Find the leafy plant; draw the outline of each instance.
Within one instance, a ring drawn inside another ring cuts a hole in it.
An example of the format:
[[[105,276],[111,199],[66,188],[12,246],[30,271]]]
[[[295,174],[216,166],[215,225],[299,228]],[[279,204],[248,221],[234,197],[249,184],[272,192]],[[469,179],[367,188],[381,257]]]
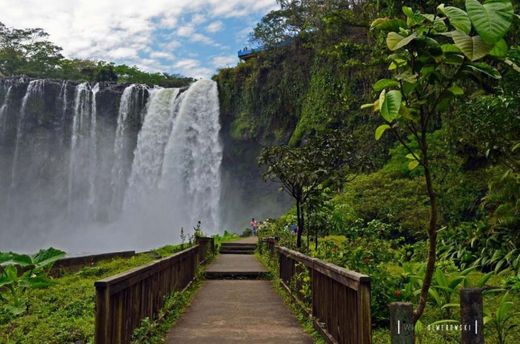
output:
[[[469,273],[475,269],[471,268],[455,274],[447,275],[439,269],[436,270],[434,274],[434,280],[432,284],[432,287],[429,291],[429,295],[435,306],[440,308],[444,311],[445,315],[449,317],[451,314],[449,306],[451,302],[452,297],[457,291],[459,286],[465,282]]]
[[[448,110],[454,100],[472,91],[481,90],[483,83],[477,83],[469,87],[467,82],[474,80],[485,82],[489,79],[500,79],[501,73],[491,65],[481,60],[488,56],[504,59],[509,49],[506,43],[503,39],[512,23],[514,13],[512,3],[507,0],[486,1],[483,5],[476,0],[466,0],[466,11],[455,7],[440,5],[435,13],[423,13],[406,6],[401,9],[406,17],[406,23],[395,19],[379,18],[372,23],[372,28],[387,31],[386,42],[388,48],[391,52],[388,56],[392,78],[381,80],[374,85],[374,90],[381,93],[375,102],[363,106],[379,113],[384,123],[376,129],[376,140],[380,139],[386,131],[390,131],[409,152],[409,161],[408,165],[411,170],[420,167],[423,171],[430,208],[428,231],[429,244],[427,265],[417,307],[414,312],[415,323],[423,314],[435,269],[437,250],[437,238],[439,209],[438,204],[438,192],[434,183],[431,152],[427,140],[427,135],[433,129],[433,121]],[[407,141],[409,135],[413,136],[419,146],[418,151],[412,149]]]
[[[18,316],[25,312],[27,307],[25,295],[25,290],[30,289],[45,288],[51,285],[52,281],[47,276],[47,274],[54,263],[65,255],[65,252],[52,248],[41,250],[34,255],[17,254],[12,252],[8,253],[4,253],[0,252],[0,300],[4,310],[14,316]]]
[[[508,335],[518,324],[513,323],[513,318],[520,315],[520,312],[515,311],[513,303],[509,298],[509,293],[506,292],[500,300],[497,310],[493,312],[485,311],[484,321],[484,325],[492,326],[494,328],[497,339],[497,344],[505,344]]]

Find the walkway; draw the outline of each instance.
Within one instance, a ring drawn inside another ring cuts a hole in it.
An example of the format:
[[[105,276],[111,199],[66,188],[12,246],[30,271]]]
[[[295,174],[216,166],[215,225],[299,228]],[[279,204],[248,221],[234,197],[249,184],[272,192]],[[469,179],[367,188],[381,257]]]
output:
[[[305,333],[296,319],[274,290],[270,281],[257,279],[267,277],[267,271],[252,254],[221,254],[216,259],[206,270],[207,279],[203,284],[186,312],[166,336],[166,343],[184,343],[188,344],[197,343],[247,343],[300,344],[312,343],[312,339]],[[231,243],[228,247],[256,243],[256,238],[248,238]]]

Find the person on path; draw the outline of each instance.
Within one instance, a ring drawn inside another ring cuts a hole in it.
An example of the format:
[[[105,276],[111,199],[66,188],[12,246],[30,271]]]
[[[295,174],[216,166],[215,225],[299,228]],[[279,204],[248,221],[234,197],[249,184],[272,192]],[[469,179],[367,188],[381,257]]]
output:
[[[251,222],[250,223],[252,230],[253,236],[256,236],[257,234],[257,223],[255,219],[256,218],[252,218]]]

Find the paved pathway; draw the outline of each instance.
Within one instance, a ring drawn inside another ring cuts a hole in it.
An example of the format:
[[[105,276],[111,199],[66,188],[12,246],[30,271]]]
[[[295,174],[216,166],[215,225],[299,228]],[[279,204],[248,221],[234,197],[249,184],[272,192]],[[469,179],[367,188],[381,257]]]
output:
[[[312,343],[312,339],[306,334],[294,316],[274,290],[270,281],[262,280],[244,280],[239,278],[251,278],[251,273],[264,276],[266,269],[259,263],[254,255],[234,254],[221,254],[205,271],[213,273],[227,273],[232,272],[235,279],[231,280],[206,280],[203,284],[186,312],[166,336],[166,343],[200,344],[209,343],[244,343],[303,344]],[[256,238],[248,238],[236,242],[245,243],[256,243]]]

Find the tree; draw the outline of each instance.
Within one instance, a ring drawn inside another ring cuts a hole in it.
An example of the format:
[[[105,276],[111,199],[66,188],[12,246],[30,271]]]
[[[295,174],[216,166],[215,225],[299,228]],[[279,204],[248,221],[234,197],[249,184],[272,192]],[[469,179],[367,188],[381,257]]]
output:
[[[33,28],[23,29],[9,28],[0,22],[0,77],[4,77],[24,75],[37,78],[59,78],[68,80],[89,81],[95,82],[100,81],[127,83],[141,83],[166,87],[181,87],[188,86],[194,79],[175,74],[161,73],[150,73],[142,71],[135,67],[129,67],[125,65],[115,65],[109,62],[77,59],[66,59],[61,54],[62,48],[47,40],[49,35],[41,28]]]
[[[508,46],[504,38],[512,23],[514,14],[511,2],[507,0],[489,0],[482,4],[476,0],[466,0],[466,11],[456,7],[439,5],[435,13],[422,13],[407,7],[402,8],[407,20],[383,18],[377,19],[372,23],[372,28],[388,32],[386,38],[386,44],[391,53],[388,57],[390,63],[389,68],[393,78],[380,80],[372,86],[376,92],[380,92],[379,99],[372,104],[366,104],[362,108],[370,108],[379,113],[384,123],[376,129],[375,136],[377,140],[387,131],[391,131],[409,152],[409,169],[422,168],[424,173],[425,185],[430,207],[428,234],[428,259],[418,304],[414,312],[414,321],[418,320],[424,311],[433,274],[435,270],[438,223],[438,196],[432,173],[432,162],[427,134],[435,129],[441,114],[448,112],[454,99],[463,97],[471,92],[480,92],[492,89],[493,81],[501,77],[500,72],[489,63],[484,62],[484,58],[492,58],[495,62],[503,61],[518,68],[513,61],[507,59]],[[408,139],[409,135],[417,142],[419,150],[411,149]]]
[[[347,170],[354,170],[359,166],[362,155],[354,150],[354,142],[350,135],[345,135],[337,131],[331,131],[321,136],[316,136],[309,138],[306,144],[298,147],[276,146],[264,148],[259,159],[259,164],[267,167],[264,176],[265,180],[277,181],[281,183],[284,191],[294,198],[296,205],[298,227],[297,240],[297,247],[301,248],[301,237],[305,227],[304,205],[317,195],[315,194],[320,191],[322,184],[333,179],[342,177]]]
[[[63,57],[61,54],[61,48],[47,40],[48,35],[42,28],[18,29],[6,27],[3,23],[0,23],[0,73],[5,76],[11,76],[23,74],[37,77],[48,74],[52,74],[55,70],[57,64]]]

